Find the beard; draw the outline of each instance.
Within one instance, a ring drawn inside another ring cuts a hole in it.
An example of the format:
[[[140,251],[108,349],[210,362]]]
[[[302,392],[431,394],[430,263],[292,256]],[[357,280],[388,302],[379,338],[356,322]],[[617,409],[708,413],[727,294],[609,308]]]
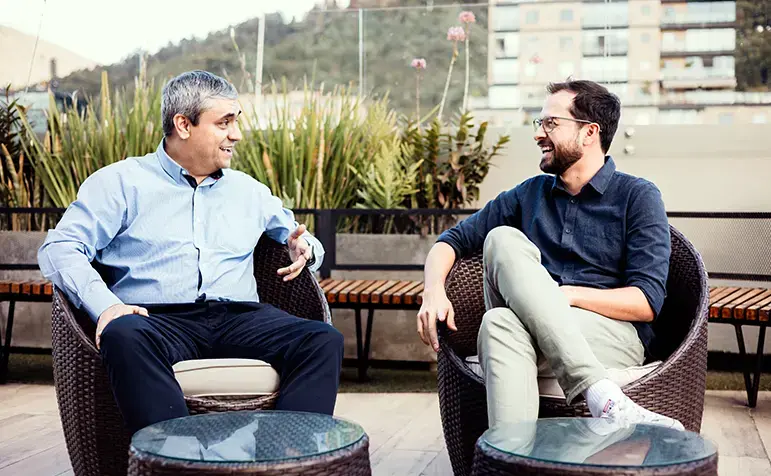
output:
[[[544,173],[553,174],[559,176],[565,172],[583,156],[583,152],[581,147],[577,142],[578,137],[576,135],[576,141],[571,142],[567,142],[563,144],[554,144],[550,139],[546,139],[538,143],[539,146],[552,146],[552,151],[542,156],[539,166]]]

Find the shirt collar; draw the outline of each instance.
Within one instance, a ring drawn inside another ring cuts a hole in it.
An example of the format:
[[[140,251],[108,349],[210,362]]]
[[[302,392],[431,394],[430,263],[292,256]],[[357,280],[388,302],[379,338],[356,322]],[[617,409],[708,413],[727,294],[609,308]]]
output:
[[[157,149],[156,154],[163,169],[175,182],[185,184],[189,183],[186,176],[190,176],[189,172],[171,158],[165,150],[165,139],[162,139]],[[217,181],[222,178],[224,173],[222,169],[219,169],[208,176]],[[201,183],[202,185],[206,184],[207,179]]]
[[[601,195],[606,191],[616,170],[616,166],[613,158],[609,155],[607,155],[603,166],[599,169],[588,183],[596,191]],[[552,193],[556,190],[567,192],[559,176],[555,175],[551,189]]]
[[[601,168],[592,178],[589,183],[601,196],[606,191],[616,170],[616,166],[614,161],[610,155],[605,156],[605,163]]]

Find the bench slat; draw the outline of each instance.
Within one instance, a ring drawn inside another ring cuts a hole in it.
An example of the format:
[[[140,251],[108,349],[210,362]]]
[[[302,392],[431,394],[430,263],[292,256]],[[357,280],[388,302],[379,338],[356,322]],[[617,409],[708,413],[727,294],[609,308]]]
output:
[[[415,281],[400,281],[399,284],[393,287],[383,294],[383,304],[390,304],[393,300],[393,304],[399,304],[394,300],[396,295],[400,293],[404,290],[414,286]]]
[[[771,297],[771,289],[768,289],[763,292],[748,300],[736,306],[734,310],[734,319],[745,319],[745,312],[749,307],[754,305],[762,301],[767,298]]]
[[[359,297],[362,292],[378,281],[367,280],[352,290],[348,294],[348,298],[349,302],[353,303],[357,303],[359,301]]]
[[[745,312],[747,320],[759,320],[760,309],[767,305],[771,304],[771,296],[753,305],[748,307]]]
[[[755,296],[763,292],[763,288],[751,288],[739,297],[726,304],[722,306],[721,313],[721,318],[728,319],[733,317],[733,312],[736,306],[751,299]]]
[[[718,292],[726,288],[724,287],[710,287],[710,290],[709,295],[711,299],[717,292]]]
[[[348,302],[348,296],[351,291],[359,286],[366,281],[362,280],[352,280],[349,285],[339,292],[338,297],[338,302],[343,303]]]
[[[340,280],[333,288],[326,292],[326,296],[329,303],[336,303],[338,293],[350,285],[352,281],[348,280]]]
[[[379,280],[374,283],[368,287],[364,290],[360,292],[359,297],[360,302],[365,304],[370,302],[371,297],[372,293],[388,282],[387,280]]]
[[[722,306],[741,296],[747,292],[749,288],[734,288],[735,290],[728,294],[720,298],[714,298],[715,302],[711,303],[710,305],[709,318],[719,318],[721,314],[720,311]]]
[[[714,295],[710,296],[710,306],[714,305],[717,302],[724,297],[734,292],[740,288],[736,287],[726,287],[721,289],[717,292]]]
[[[402,300],[406,299],[406,295],[413,289],[423,284],[421,281],[411,281],[410,285],[403,288],[398,292],[394,294],[392,300],[393,304],[401,304]]]
[[[329,279],[331,280],[325,280],[324,286],[320,286],[322,287],[322,292],[326,295],[327,291],[328,292],[338,284],[341,280],[333,279]]]
[[[417,298],[419,294],[423,291],[424,287],[424,283],[420,281],[419,285],[409,291],[409,292],[405,294],[404,299],[405,304],[410,305],[417,302]]]
[[[399,283],[399,281],[393,280],[389,280],[379,288],[371,293],[370,298],[370,302],[375,304],[380,302],[383,293]]]
[[[762,322],[768,322],[769,320],[769,315],[771,312],[771,303],[770,303],[759,309],[758,316],[758,320]]]
[[[382,293],[381,298],[381,302],[384,304],[390,304],[391,298],[395,292],[399,291],[405,286],[410,284],[410,281],[400,280],[393,286],[389,288],[389,289]]]

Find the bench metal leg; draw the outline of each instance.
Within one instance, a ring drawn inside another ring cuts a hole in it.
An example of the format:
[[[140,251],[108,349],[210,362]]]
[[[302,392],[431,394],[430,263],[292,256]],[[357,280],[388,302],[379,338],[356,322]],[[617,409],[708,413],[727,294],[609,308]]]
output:
[[[367,322],[363,337],[361,318],[361,309],[356,307],[355,312],[356,326],[358,377],[359,381],[365,381],[368,379],[367,374],[369,363],[369,357],[374,311],[372,308],[368,309]]]
[[[735,326],[740,356],[742,361],[744,378],[748,399],[748,405],[751,409],[756,407],[764,354],[763,353],[764,349],[766,326],[761,326],[759,330],[757,348],[754,365],[748,361],[741,326],[737,324]],[[755,373],[751,376],[751,370]]]
[[[6,326],[5,338],[0,349],[0,384],[5,384],[7,381],[7,376],[9,356],[11,344],[15,307],[15,301],[10,301],[9,304],[8,314]]]

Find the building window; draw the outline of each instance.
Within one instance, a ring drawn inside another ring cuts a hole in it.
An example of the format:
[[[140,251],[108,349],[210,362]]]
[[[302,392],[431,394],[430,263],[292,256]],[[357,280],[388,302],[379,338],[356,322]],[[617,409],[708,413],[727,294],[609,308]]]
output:
[[[662,51],[671,52],[697,52],[734,51],[736,44],[736,31],[732,28],[714,28],[712,29],[689,29],[677,34],[673,32],[664,32],[662,35]]]
[[[494,85],[489,88],[489,105],[491,109],[510,108],[520,107],[520,92],[518,87],[514,86],[500,86]]]
[[[505,31],[518,30],[520,21],[519,14],[519,6],[500,6],[495,8],[493,18],[493,29],[497,31]]]
[[[639,63],[639,67],[640,71],[649,71],[651,68],[651,63],[648,61],[642,61]]]
[[[584,27],[593,28],[608,26],[624,26],[628,25],[628,2],[622,2],[616,3],[612,2],[610,3],[589,3],[583,5],[583,14],[582,23]]]
[[[563,22],[572,22],[573,20],[573,10],[571,9],[562,9],[560,12],[560,21]]]
[[[496,50],[495,53],[497,58],[508,57],[517,57],[519,54],[519,33],[497,33],[495,36],[495,46]]]
[[[719,124],[722,125],[729,125],[733,124],[733,114],[731,113],[720,113],[718,119]]]
[[[493,61],[492,70],[492,81],[497,84],[504,83],[517,83],[519,78],[519,63],[517,59],[498,59]]]
[[[728,23],[736,21],[736,3],[733,1],[718,1],[716,2],[688,2],[683,4],[684,9],[677,9],[670,7],[665,9],[662,19],[662,24],[690,24],[713,23]]]
[[[651,8],[649,5],[645,5],[641,7],[641,12],[643,16],[650,16],[652,12]]]
[[[651,37],[650,33],[642,33],[640,37],[641,44],[642,43],[646,44],[650,43],[651,39]]]
[[[603,55],[606,53],[615,55],[622,54],[626,54],[628,50],[628,30],[615,30],[611,31],[595,30],[587,30],[583,32],[583,55]]]
[[[663,110],[658,113],[658,123],[665,125],[675,125],[698,124],[702,122],[697,110],[689,110],[672,109],[670,110]]]
[[[569,36],[563,36],[561,37],[560,38],[560,49],[562,52],[566,52],[572,50],[573,46],[573,38]]]
[[[571,61],[564,62],[560,62],[558,66],[558,74],[560,79],[566,79],[571,76],[575,75],[575,64]]]
[[[627,57],[587,57],[582,60],[581,71],[583,77],[590,80],[598,82],[615,81],[626,81],[628,78],[628,61]]]
[[[525,76],[531,78],[536,76],[537,72],[537,64],[535,63],[529,62],[525,65],[524,72]]]
[[[539,12],[535,10],[532,10],[527,12],[526,17],[526,23],[531,25],[536,24],[538,23],[539,19]]]

